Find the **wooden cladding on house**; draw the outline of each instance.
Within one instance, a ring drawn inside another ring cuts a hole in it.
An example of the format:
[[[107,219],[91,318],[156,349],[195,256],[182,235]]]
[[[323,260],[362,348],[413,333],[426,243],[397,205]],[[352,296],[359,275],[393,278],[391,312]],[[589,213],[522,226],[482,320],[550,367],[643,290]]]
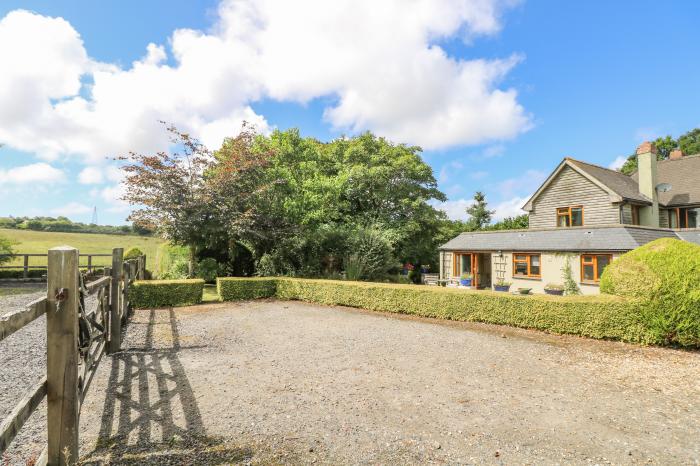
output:
[[[569,167],[565,167],[538,197],[533,201],[533,208],[529,216],[530,228],[550,228],[557,227],[558,218],[557,209],[566,206],[580,206],[585,212],[585,226],[618,224],[620,216],[619,206],[612,203],[609,194],[589,180]]]

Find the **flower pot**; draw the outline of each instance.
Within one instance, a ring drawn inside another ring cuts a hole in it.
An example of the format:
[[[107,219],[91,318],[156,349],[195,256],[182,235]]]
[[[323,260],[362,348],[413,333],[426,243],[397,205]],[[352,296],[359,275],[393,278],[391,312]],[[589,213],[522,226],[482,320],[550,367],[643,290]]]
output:
[[[518,288],[518,292],[523,295],[527,295],[530,294],[531,288]]]
[[[551,295],[563,296],[564,292],[564,290],[556,289],[546,289],[544,290],[546,294]]]
[[[510,288],[510,285],[494,285],[494,289],[495,291],[504,292],[508,292]]]
[[[464,286],[471,286],[472,282],[472,279],[461,279],[460,282],[461,285]]]

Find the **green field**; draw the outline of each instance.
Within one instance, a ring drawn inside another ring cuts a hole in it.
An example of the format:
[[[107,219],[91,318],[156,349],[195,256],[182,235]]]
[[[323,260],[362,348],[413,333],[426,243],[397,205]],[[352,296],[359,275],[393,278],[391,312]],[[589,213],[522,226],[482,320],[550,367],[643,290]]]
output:
[[[81,254],[92,253],[104,253],[111,254],[113,248],[122,247],[126,250],[131,247],[137,247],[147,255],[147,268],[152,271],[155,264],[157,247],[165,241],[155,237],[78,233],[49,232],[9,229],[0,229],[0,235],[18,243],[13,247],[16,253],[37,253],[46,254],[49,248],[66,245],[78,248]],[[93,266],[111,265],[111,259],[107,257],[97,257],[93,259]],[[40,257],[30,257],[29,265],[46,265],[46,258]],[[22,265],[22,259],[18,258],[13,263],[5,265]],[[87,264],[87,258],[81,258],[81,265]]]

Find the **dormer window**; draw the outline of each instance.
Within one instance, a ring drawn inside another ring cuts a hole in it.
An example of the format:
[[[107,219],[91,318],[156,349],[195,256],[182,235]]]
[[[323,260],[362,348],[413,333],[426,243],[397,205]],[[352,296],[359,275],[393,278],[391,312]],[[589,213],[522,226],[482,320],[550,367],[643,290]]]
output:
[[[565,207],[557,208],[557,226],[562,227],[583,226],[583,206],[569,206]]]

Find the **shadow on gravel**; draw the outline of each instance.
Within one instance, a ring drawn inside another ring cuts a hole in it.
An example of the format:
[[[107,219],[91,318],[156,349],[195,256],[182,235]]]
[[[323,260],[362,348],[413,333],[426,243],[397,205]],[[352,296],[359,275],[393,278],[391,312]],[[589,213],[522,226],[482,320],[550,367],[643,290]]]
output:
[[[154,332],[157,326],[165,325],[156,321],[156,310],[150,312],[144,347],[128,348],[112,356],[112,363],[99,434],[95,450],[83,457],[82,464],[200,464],[243,461],[252,456],[252,452],[234,447],[226,446],[221,440],[207,437],[196,399],[177,353],[184,349],[196,349],[202,346],[181,346],[175,314],[171,308],[169,314],[169,336],[173,344],[165,348],[154,345]]]

